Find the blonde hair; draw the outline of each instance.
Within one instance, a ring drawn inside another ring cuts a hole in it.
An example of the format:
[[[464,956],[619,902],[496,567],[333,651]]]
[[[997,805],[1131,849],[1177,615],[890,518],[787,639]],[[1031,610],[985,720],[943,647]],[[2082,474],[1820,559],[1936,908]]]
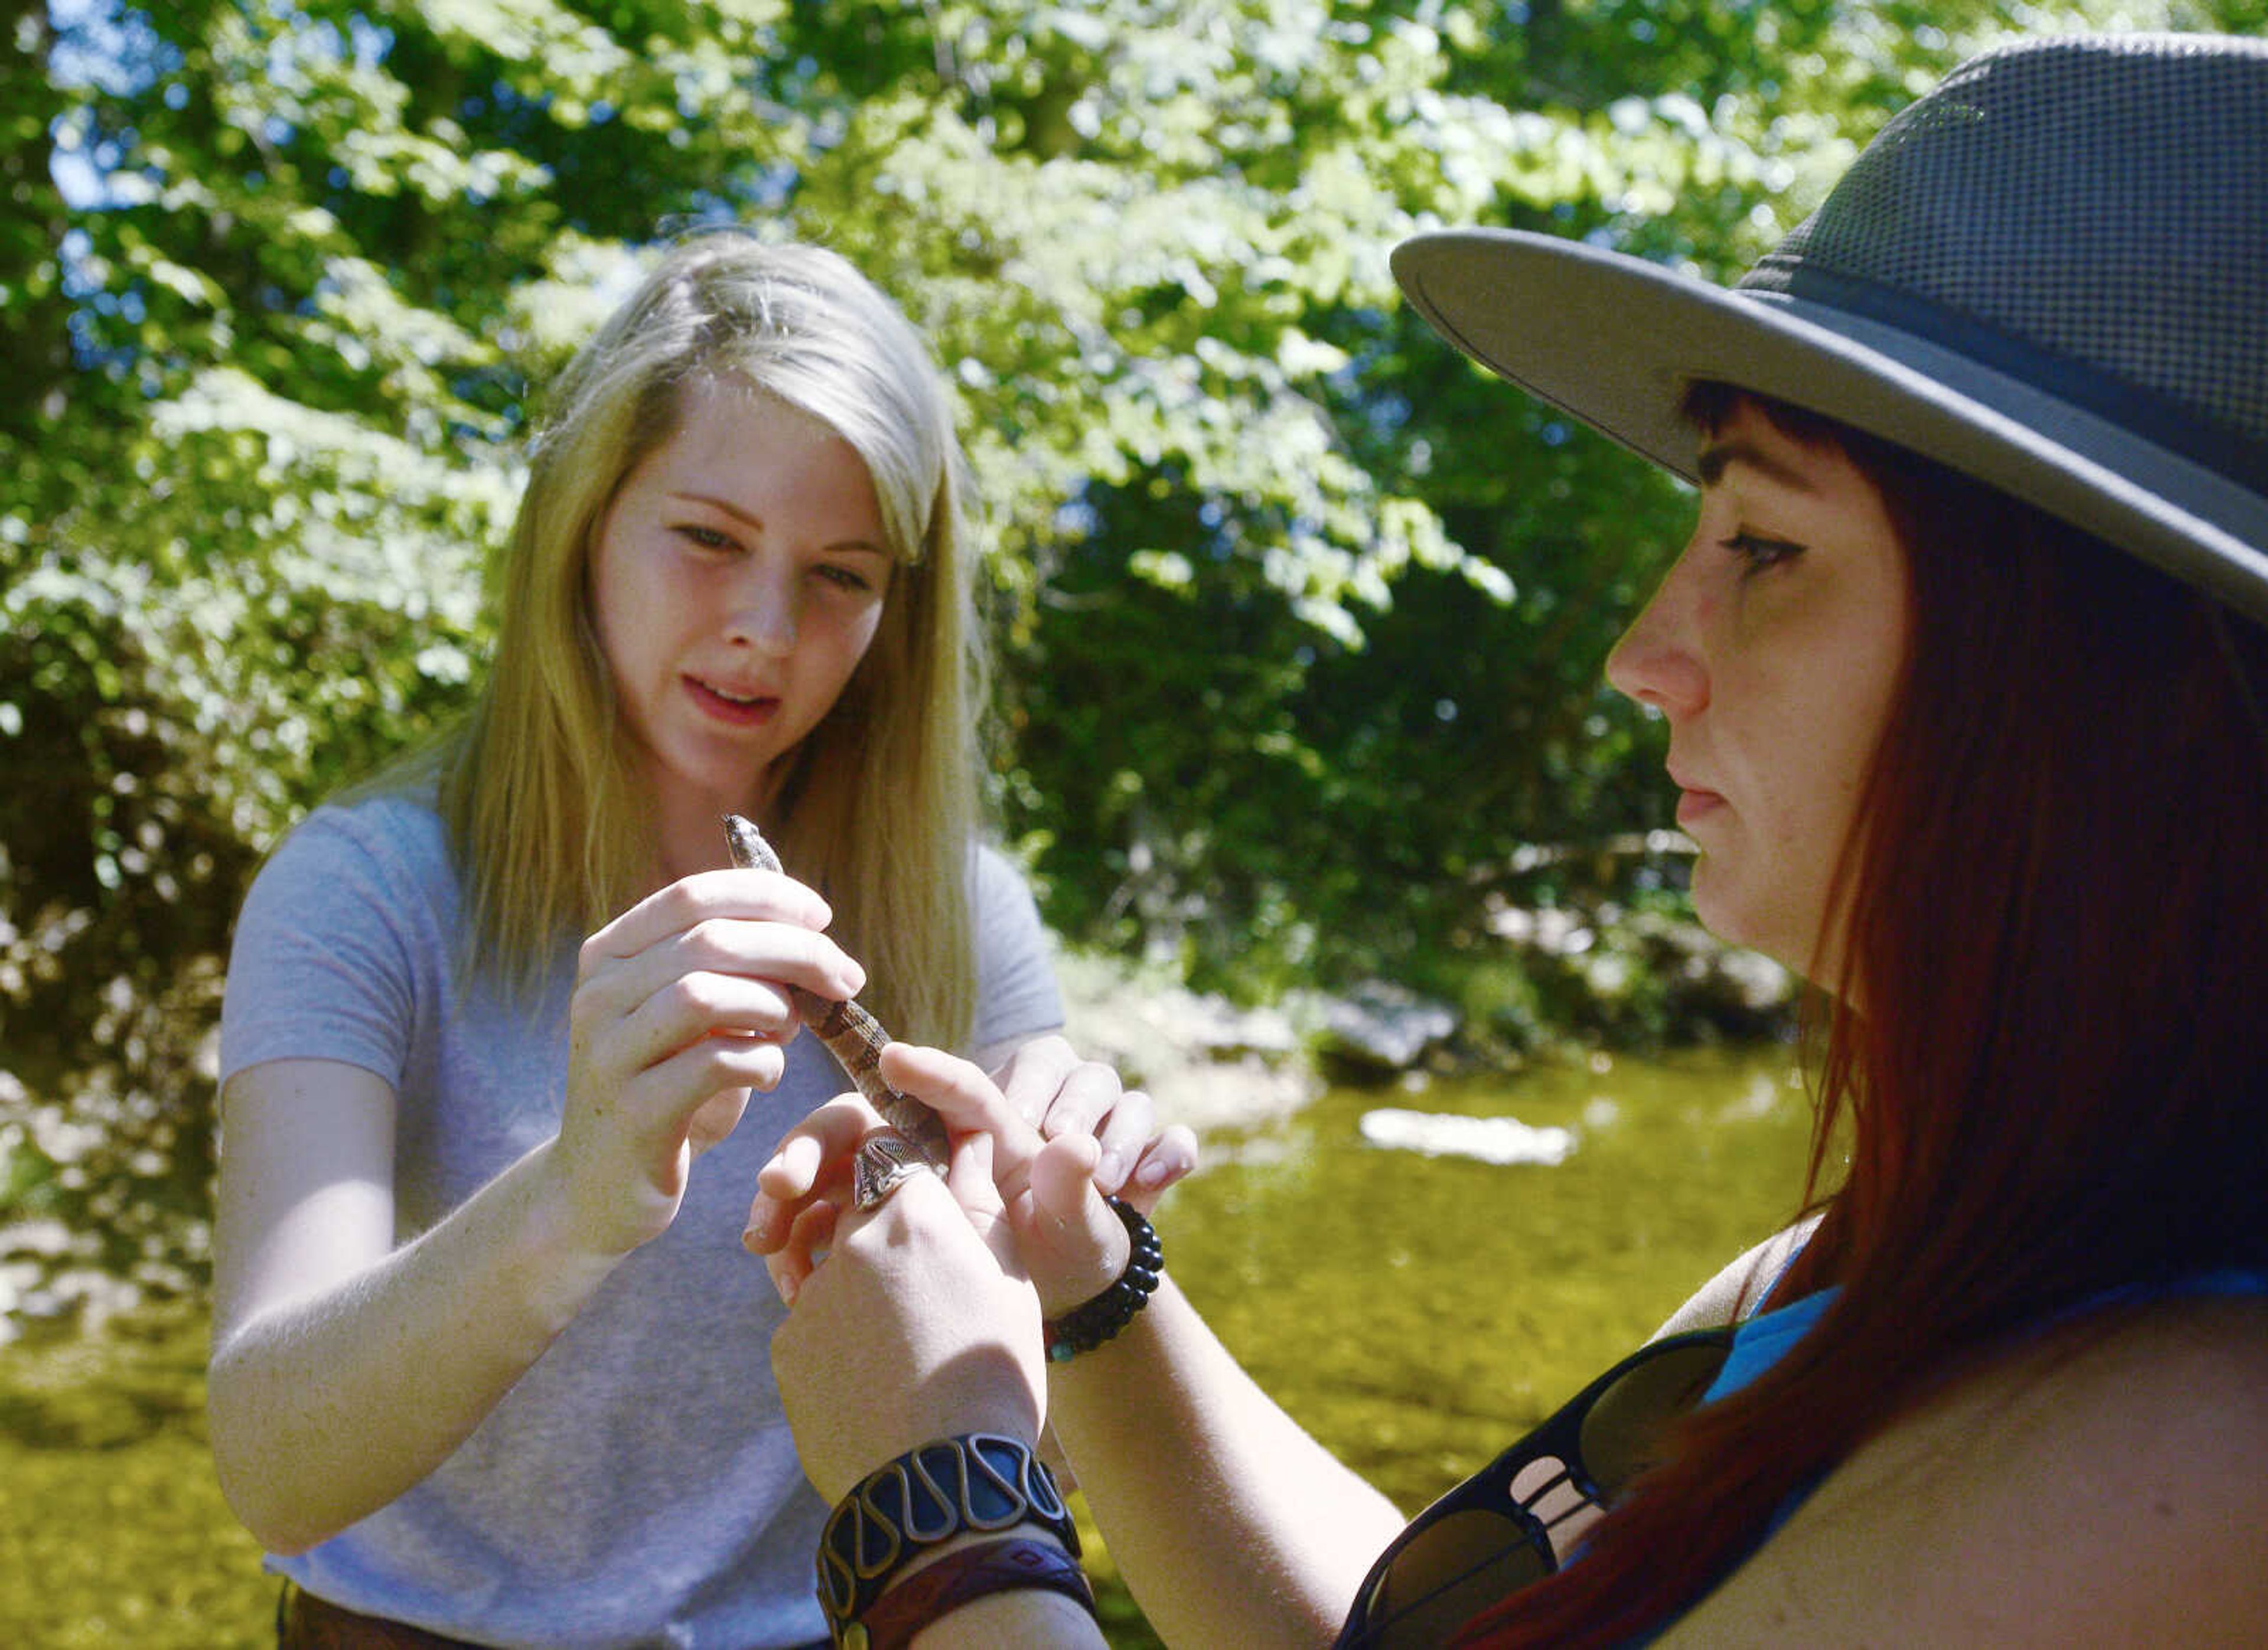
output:
[[[966,1040],[974,1012],[975,964],[968,889],[977,818],[976,718],[985,688],[965,468],[944,385],[924,342],[886,297],[838,254],[806,246],[764,244],[742,232],[711,232],[679,244],[575,358],[557,383],[513,531],[489,579],[499,637],[493,670],[466,725],[440,760],[438,805],[466,882],[474,966],[525,987],[541,979],[564,936],[591,932],[649,889],[653,866],[651,814],[589,610],[587,571],[593,538],[623,477],[675,431],[688,383],[728,378],[783,400],[826,424],[858,452],[870,474],[895,570],[877,635],[832,711],[791,756],[762,826],[792,874],[824,892],[836,915],[831,934],[867,969],[866,1004],[901,1035],[954,1046]]]

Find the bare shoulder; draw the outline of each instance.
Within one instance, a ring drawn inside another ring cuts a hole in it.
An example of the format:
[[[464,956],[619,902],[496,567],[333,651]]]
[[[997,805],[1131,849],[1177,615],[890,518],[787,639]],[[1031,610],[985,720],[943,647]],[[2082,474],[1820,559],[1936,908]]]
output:
[[[2268,1525],[2268,1300],[2202,1297],[2158,1303],[2135,1316],[2077,1324],[1997,1359],[1879,1435],[1828,1477],[1762,1550],[1684,1622],[1671,1642],[2169,1645],[2255,1642],[2268,1612],[2268,1566],[2259,1563],[2259,1531]]]

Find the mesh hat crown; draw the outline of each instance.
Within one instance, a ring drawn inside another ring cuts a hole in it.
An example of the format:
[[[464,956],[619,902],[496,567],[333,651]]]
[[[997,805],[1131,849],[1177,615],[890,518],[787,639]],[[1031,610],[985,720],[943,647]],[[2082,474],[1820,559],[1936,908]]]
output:
[[[1456,346],[1490,369],[1690,480],[1696,440],[1677,410],[1688,383],[1714,379],[1817,410],[1921,452],[2099,534],[2268,622],[2268,42],[2213,35],[2068,36],[2010,47],[1970,61],[1885,126],[1815,212],[1729,291],[1625,255],[1552,237],[1480,228],[1419,236],[1395,249],[1394,272],[1414,306]]]

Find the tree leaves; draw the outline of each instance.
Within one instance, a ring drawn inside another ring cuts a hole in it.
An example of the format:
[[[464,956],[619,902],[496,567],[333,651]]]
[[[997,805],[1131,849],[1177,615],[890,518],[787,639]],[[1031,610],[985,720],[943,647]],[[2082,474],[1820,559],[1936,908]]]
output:
[[[1598,688],[1603,651],[1683,522],[1675,488],[1472,369],[1401,307],[1385,260],[1396,239],[1440,223],[1543,228],[1723,276],[1790,226],[1889,108],[2020,12],[1982,4],[1331,4],[1322,0],[903,0],[843,6],[748,0],[99,0],[45,9],[12,0],[0,79],[0,313],[14,379],[0,407],[0,1009],[14,1086],[0,1082],[0,1146],[14,1205],[127,1206],[154,1149],[168,1187],[200,1183],[210,1130],[205,1055],[225,928],[256,856],[318,796],[428,734],[462,708],[490,641],[479,570],[506,529],[544,384],[624,291],[657,237],[719,219],[836,247],[890,290],[931,339],[956,394],[984,502],[1003,659],[994,798],[1067,933],[1176,958],[1190,974],[1253,994],[1292,978],[1408,968],[1471,943],[1528,843],[1586,842],[1661,816],[1641,718]],[[24,1120],[35,1107],[117,1137],[65,1171]]]

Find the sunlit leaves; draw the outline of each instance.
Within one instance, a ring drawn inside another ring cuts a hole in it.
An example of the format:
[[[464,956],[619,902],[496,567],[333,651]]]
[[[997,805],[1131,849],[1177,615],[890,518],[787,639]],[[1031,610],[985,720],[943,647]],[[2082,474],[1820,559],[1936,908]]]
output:
[[[1297,976],[1455,962],[1525,843],[1584,842],[1659,817],[1642,722],[1598,686],[1604,649],[1683,524],[1683,500],[1625,455],[1472,369],[1402,307],[1386,258],[1413,230],[1478,223],[1588,239],[1716,278],[1734,274],[1799,218],[1886,113],[1962,54],[2009,29],[2095,21],[2258,28],[2260,3],[2038,9],[1979,0],[1572,0],[1535,8],[1454,0],[1123,0],[1066,6],[1027,0],[175,0],[148,5],[26,11],[0,73],[0,306],[15,376],[0,422],[0,1000],[9,1066],[0,1096],[0,1202],[194,1207],[210,1126],[201,1066],[227,922],[255,858],[317,796],[428,735],[462,707],[490,643],[478,571],[505,530],[544,384],[634,281],[656,237],[718,219],[834,246],[895,295],[930,337],[954,392],[980,489],[1003,652],[995,796],[1062,929],[1258,993]],[[30,1107],[114,1130],[119,1149],[53,1161],[70,1133],[23,1123]]]

